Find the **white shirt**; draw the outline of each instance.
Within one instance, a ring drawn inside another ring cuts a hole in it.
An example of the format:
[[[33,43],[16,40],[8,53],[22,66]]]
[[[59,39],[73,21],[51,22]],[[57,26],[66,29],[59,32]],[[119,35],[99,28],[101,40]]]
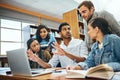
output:
[[[79,57],[87,57],[88,52],[87,47],[83,41],[78,39],[73,39],[72,37],[72,39],[69,43],[67,47],[64,43],[63,41],[60,46],[60,47],[66,51],[66,52],[70,52],[69,53]],[[54,56],[50,59],[49,63],[52,67],[56,67],[59,62],[60,62],[62,68],[64,68],[68,65],[75,65],[74,61],[68,57],[66,56],[55,55],[57,54],[53,55]]]

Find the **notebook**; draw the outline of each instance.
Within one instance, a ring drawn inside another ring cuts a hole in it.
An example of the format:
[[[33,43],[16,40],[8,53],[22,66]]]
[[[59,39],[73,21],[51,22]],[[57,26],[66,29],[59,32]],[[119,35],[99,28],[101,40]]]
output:
[[[45,69],[39,68],[41,69],[36,69],[32,70],[30,67],[29,62],[26,51],[24,48],[19,48],[21,49],[9,50],[11,51],[6,51],[9,65],[12,73],[13,75],[28,76],[36,76],[45,74],[50,73],[53,71]]]

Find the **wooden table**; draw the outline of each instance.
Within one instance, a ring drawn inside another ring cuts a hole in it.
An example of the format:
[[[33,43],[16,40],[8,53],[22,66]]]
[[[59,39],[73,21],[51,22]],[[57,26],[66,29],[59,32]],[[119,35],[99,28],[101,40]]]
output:
[[[0,80],[103,80],[101,79],[87,79],[83,78],[79,79],[81,78],[77,79],[69,79],[64,77],[66,76],[56,76],[49,74],[45,74],[47,75],[43,75],[35,77],[23,77],[19,76],[7,75],[0,75]]]
[[[64,76],[66,75],[57,75],[57,76],[52,74],[52,73],[38,76],[34,77],[29,77],[19,76],[15,76],[11,74],[6,74],[6,71],[2,71],[1,67],[0,69],[0,80],[101,80],[99,79],[83,79],[85,78],[77,79],[69,79]]]

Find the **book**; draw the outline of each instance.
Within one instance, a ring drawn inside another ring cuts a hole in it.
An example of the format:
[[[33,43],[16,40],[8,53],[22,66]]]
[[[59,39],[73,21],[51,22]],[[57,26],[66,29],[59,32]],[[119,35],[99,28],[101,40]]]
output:
[[[113,69],[107,65],[106,64],[102,64],[94,67],[92,67],[87,70],[67,70],[68,74],[67,72],[66,78],[93,78],[106,79],[111,79],[113,77],[114,73]]]

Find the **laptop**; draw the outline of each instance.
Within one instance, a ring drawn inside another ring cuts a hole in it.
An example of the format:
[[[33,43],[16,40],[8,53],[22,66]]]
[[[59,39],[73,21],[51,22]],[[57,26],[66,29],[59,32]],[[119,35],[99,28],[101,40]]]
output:
[[[9,50],[11,51],[6,51],[9,65],[12,73],[13,75],[28,76],[35,76],[51,73],[52,71],[51,70],[43,69],[42,68],[38,69],[33,69],[33,71],[30,67],[29,61],[27,55],[26,50],[23,48],[19,48],[21,49]]]

